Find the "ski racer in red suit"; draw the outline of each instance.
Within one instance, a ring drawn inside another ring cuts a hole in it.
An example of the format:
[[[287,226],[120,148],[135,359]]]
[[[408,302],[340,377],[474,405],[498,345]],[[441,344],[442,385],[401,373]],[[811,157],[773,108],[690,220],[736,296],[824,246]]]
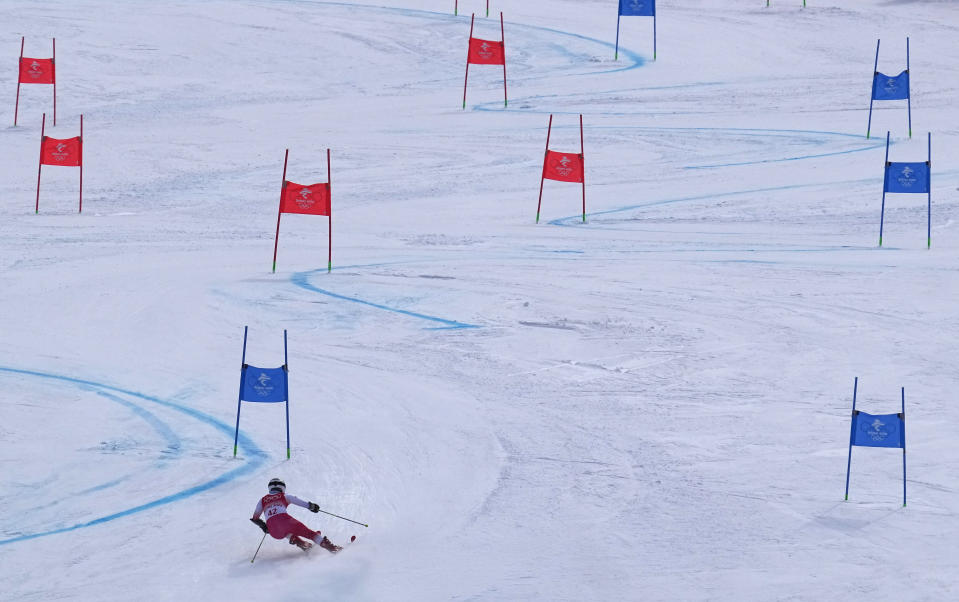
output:
[[[296,496],[285,494],[285,483],[278,478],[270,479],[268,486],[269,494],[263,497],[257,504],[253,517],[249,520],[276,539],[289,538],[290,543],[299,547],[304,550],[308,550],[312,545],[308,540],[313,541],[332,553],[340,551],[341,547],[335,545],[319,531],[313,531],[287,513],[287,507],[291,504],[306,508],[315,513],[319,512],[319,506],[312,502],[302,500]],[[265,522],[259,518],[264,512],[266,516]]]

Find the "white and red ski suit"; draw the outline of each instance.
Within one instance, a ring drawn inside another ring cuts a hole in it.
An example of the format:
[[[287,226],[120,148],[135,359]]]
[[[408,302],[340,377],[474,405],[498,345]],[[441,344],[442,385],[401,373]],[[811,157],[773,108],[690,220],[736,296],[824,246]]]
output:
[[[254,511],[253,519],[258,519],[260,515],[265,513],[267,526],[272,537],[276,539],[283,539],[291,536],[305,538],[319,544],[324,539],[320,531],[313,531],[287,513],[287,507],[291,504],[305,508],[309,508],[309,503],[295,496],[282,493],[271,493],[261,498]]]

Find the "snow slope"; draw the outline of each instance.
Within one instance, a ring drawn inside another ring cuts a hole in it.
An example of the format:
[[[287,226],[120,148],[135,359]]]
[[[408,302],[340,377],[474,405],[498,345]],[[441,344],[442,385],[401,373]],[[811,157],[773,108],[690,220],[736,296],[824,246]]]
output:
[[[0,70],[0,88],[14,93],[19,36],[25,35],[27,56],[49,57],[49,37],[57,37],[58,123],[47,135],[73,137],[84,113],[84,213],[76,215],[76,169],[46,168],[38,216],[33,178],[42,110],[50,111],[49,87],[23,87],[18,128],[8,106],[0,109],[0,408],[0,600],[709,600],[954,599],[958,590],[953,542],[959,535],[955,425],[957,250],[959,5],[942,1],[786,0],[659,2],[657,61],[653,62],[650,19],[623,18],[619,61],[613,58],[615,3],[611,0],[493,0],[491,19],[477,18],[475,36],[496,40],[498,10],[505,11],[510,103],[504,109],[499,69],[473,66],[465,111],[460,108],[469,15],[485,2],[420,1],[19,1],[0,4],[8,68]],[[371,527],[295,510],[293,514],[341,543],[357,533],[358,543],[340,556],[310,555],[268,538],[251,566],[260,533],[246,521],[272,476],[283,476],[291,492]],[[282,330],[289,330],[293,459],[286,460],[282,409],[244,404],[239,457],[231,453],[243,325],[251,326],[247,362],[265,367],[282,364]],[[899,450],[854,449],[850,501],[842,501],[853,377],[859,376],[859,409],[873,413],[897,412],[904,385],[909,419],[909,505],[902,508]],[[269,272],[283,151],[290,148],[289,180],[323,181],[327,147],[333,149],[333,272],[326,274],[326,219],[284,216],[276,274]],[[892,131],[891,161],[925,160],[927,131],[933,134],[932,248],[927,251],[925,196],[888,196],[883,248],[877,247],[885,131]],[[553,113],[552,149],[575,151],[580,112],[586,124],[587,224],[581,224],[579,186],[546,181],[541,223],[533,223],[548,115]],[[875,40],[882,37],[879,71],[895,74],[905,67],[905,36],[911,39],[913,139],[907,137],[905,102],[877,103],[870,140],[864,137]]]

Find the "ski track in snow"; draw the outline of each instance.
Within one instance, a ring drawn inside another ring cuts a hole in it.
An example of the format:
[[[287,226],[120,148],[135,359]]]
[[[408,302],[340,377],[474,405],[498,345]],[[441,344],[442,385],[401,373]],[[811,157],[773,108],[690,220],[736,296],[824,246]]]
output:
[[[479,326],[455,321],[401,309],[395,308],[361,299],[331,292],[318,287],[310,283],[309,278],[311,274],[323,272],[323,270],[316,270],[312,272],[295,273],[291,278],[291,282],[298,287],[337,299],[360,304],[426,321],[444,324],[446,326],[430,328],[434,330],[476,328]]]

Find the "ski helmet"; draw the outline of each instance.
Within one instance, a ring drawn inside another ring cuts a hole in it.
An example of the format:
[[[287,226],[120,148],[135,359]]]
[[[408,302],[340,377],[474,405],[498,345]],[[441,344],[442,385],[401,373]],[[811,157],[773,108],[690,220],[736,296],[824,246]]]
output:
[[[285,489],[286,485],[280,478],[274,478],[269,481],[268,488],[269,492],[272,493],[278,492],[281,493],[285,493]]]

